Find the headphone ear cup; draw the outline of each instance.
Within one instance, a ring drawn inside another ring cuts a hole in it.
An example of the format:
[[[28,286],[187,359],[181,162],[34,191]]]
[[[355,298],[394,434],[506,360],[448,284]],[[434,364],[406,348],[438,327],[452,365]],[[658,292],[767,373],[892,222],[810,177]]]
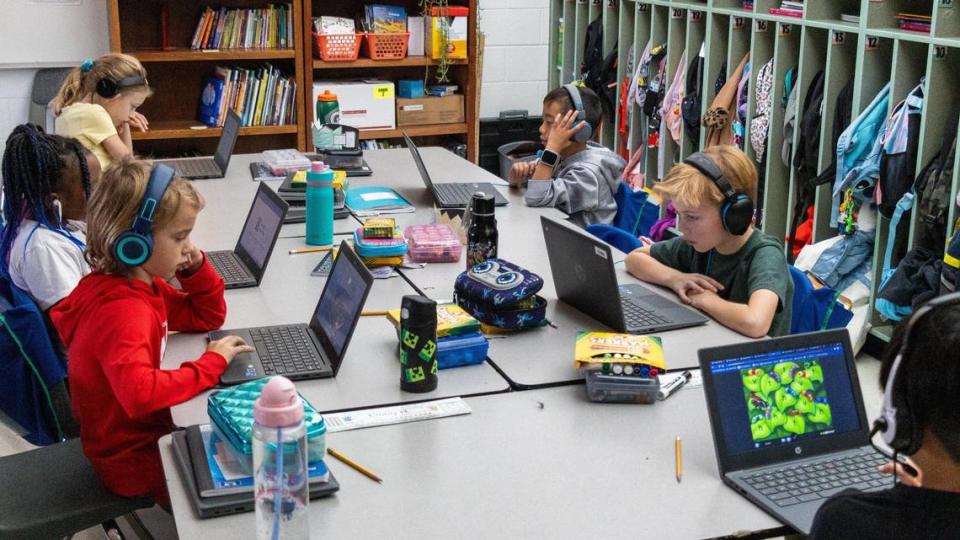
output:
[[[139,234],[131,230],[128,230],[120,235],[114,244],[113,249],[115,258],[129,268],[141,265],[148,260],[152,252],[152,238]]]
[[[726,202],[722,209],[721,221],[724,228],[731,234],[739,236],[745,233],[752,222],[754,211],[753,203],[749,197],[743,194],[736,194],[733,199]]]
[[[108,99],[114,97],[117,93],[119,89],[117,84],[113,79],[105,78],[97,81],[96,90],[97,94],[104,98]]]
[[[581,120],[579,124],[584,126],[580,130],[573,135],[572,139],[576,142],[585,143],[592,139],[593,133],[593,129],[591,124],[585,120]]]

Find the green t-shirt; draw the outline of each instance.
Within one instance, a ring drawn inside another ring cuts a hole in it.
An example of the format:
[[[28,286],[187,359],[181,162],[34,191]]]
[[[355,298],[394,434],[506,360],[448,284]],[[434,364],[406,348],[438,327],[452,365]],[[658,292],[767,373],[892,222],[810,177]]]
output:
[[[747,304],[754,291],[765,289],[774,292],[780,300],[768,334],[772,337],[790,334],[793,286],[781,242],[755,229],[750,238],[738,252],[730,255],[724,255],[712,250],[707,253],[698,253],[679,237],[654,244],[651,248],[651,255],[660,263],[685,273],[695,272],[710,276],[725,287],[719,294],[723,299],[733,302]]]

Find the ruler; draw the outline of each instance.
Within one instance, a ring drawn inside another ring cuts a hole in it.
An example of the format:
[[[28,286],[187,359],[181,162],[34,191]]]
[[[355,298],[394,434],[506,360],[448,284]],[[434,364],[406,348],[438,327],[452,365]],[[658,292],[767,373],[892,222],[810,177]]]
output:
[[[418,421],[460,415],[470,414],[472,410],[462,398],[457,397],[434,401],[329,414],[323,415],[328,433]]]

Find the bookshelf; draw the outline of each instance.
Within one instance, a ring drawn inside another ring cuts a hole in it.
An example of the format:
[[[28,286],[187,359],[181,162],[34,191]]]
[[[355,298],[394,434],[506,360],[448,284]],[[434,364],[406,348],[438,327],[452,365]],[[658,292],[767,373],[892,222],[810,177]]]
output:
[[[145,65],[150,83],[156,93],[139,109],[150,121],[150,131],[133,133],[135,151],[141,155],[168,156],[198,153],[213,154],[221,130],[216,128],[191,129],[202,124],[196,119],[202,85],[218,64],[252,68],[271,63],[296,81],[297,124],[247,127],[241,128],[236,149],[236,153],[255,152],[275,148],[306,148],[306,125],[303,114],[305,68],[302,32],[303,0],[286,0],[292,6],[293,32],[293,47],[280,49],[253,49],[191,50],[190,43],[201,16],[207,4],[232,8],[262,8],[269,4],[269,0],[222,0],[212,4],[189,0],[166,0],[159,2],[143,2],[139,0],[108,0],[108,15],[111,51],[129,54],[138,58]],[[161,31],[161,10],[165,7],[168,14],[169,49],[164,49]]]
[[[401,60],[374,60],[363,58],[350,62],[323,62],[312,55],[312,21],[315,16],[328,15],[354,18],[362,10],[364,5],[374,1],[342,0],[303,0],[302,34],[304,55],[304,76],[303,111],[313,111],[315,107],[312,94],[313,79],[331,80],[375,78],[389,80],[424,78],[425,73],[429,73],[431,85],[437,62],[427,57],[409,56]],[[468,160],[477,162],[479,147],[478,99],[477,0],[451,0],[450,5],[468,6],[469,10],[468,47],[468,57],[465,61],[451,62],[449,69],[450,83],[459,85],[458,93],[463,94],[465,99],[465,123],[412,126],[401,128],[419,144],[439,144],[453,137],[467,144]],[[374,139],[396,142],[402,136],[399,128],[395,130],[361,130],[361,139],[367,140]],[[387,3],[403,6],[409,16],[419,16],[421,11],[418,0],[395,0]]]

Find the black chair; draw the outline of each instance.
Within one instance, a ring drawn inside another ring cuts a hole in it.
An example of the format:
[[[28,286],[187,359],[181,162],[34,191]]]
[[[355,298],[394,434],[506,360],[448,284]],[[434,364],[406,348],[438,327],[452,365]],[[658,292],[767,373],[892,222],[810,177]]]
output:
[[[153,506],[153,500],[146,498],[124,498],[111,493],[105,489],[82,451],[79,438],[0,458],[0,533],[0,539],[40,539],[63,538],[127,514],[131,515],[129,522],[137,535],[146,539],[151,537],[133,511]]]

